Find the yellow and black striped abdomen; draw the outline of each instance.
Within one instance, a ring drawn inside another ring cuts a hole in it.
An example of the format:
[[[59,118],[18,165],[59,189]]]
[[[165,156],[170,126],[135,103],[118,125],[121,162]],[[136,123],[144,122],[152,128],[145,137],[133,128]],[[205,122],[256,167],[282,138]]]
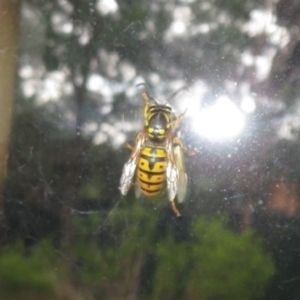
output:
[[[154,196],[160,193],[163,188],[165,184],[166,176],[166,169],[167,165],[166,160],[166,153],[165,149],[146,146],[141,152],[138,164],[137,177],[142,193],[149,197]]]

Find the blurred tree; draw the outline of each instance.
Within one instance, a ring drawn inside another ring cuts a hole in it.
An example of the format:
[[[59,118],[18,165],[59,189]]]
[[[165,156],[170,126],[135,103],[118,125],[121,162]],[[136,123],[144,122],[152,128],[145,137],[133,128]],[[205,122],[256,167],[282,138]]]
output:
[[[299,279],[300,281],[299,273],[300,263],[298,258],[298,254],[300,250],[300,234],[299,230],[300,222],[299,213],[294,215],[291,217],[283,213],[270,213],[270,211],[263,210],[255,213],[254,215],[256,232],[262,237],[265,243],[267,251],[271,252],[275,263],[276,270],[268,288],[265,299],[276,300],[287,299],[296,300],[299,296],[300,290]]]
[[[7,229],[10,237],[19,235],[35,242],[51,232],[72,237],[66,257],[75,245],[81,257],[80,263],[87,268],[77,276],[92,289],[105,277],[97,271],[103,267],[109,279],[120,284],[120,291],[115,291],[108,283],[105,288],[108,294],[122,294],[128,285],[130,290],[127,295],[136,295],[143,255],[137,250],[142,233],[136,234],[127,248],[110,245],[111,240],[104,238],[98,254],[98,243],[77,239],[71,220],[71,214],[87,214],[87,220],[93,222],[92,213],[106,214],[119,199],[118,182],[122,166],[129,154],[126,150],[115,150],[125,139],[124,132],[130,134],[132,139],[142,115],[138,109],[142,102],[140,97],[136,99],[133,89],[136,83],[146,80],[153,89],[155,95],[167,94],[175,88],[186,83],[197,91],[186,106],[198,116],[198,109],[214,102],[220,95],[227,94],[239,109],[247,98],[254,107],[253,113],[245,113],[246,127],[241,136],[228,142],[210,143],[199,137],[192,118],[186,118],[182,139],[189,145],[200,148],[201,155],[187,160],[190,192],[185,216],[211,214],[230,208],[233,215],[256,210],[270,199],[270,183],[278,177],[281,170],[285,171],[288,178],[298,183],[298,168],[299,129],[298,108],[299,104],[298,71],[299,46],[298,9],[292,9],[297,1],[278,1],[276,12],[270,1],[180,1],[136,1],[22,0],[22,28],[18,94],[15,105],[14,125],[10,148],[9,175],[6,186]],[[153,290],[158,296],[165,287],[171,296],[194,297],[185,293],[186,286],[200,297],[215,297],[210,285],[218,285],[226,297],[244,297],[243,290],[254,289],[248,293],[255,297],[259,280],[264,283],[271,269],[268,261],[265,271],[251,281],[247,276],[258,270],[256,260],[262,263],[262,255],[253,255],[250,232],[241,236],[242,246],[250,252],[237,251],[238,243],[230,232],[219,230],[226,238],[218,242],[224,243],[222,250],[217,246],[211,250],[212,258],[202,247],[202,240],[194,241],[194,250],[170,238],[161,244],[157,274],[161,271],[164,259],[180,271],[168,275],[174,278],[163,287],[157,284]],[[249,274],[237,270],[236,264],[243,264],[241,252],[250,257],[253,267],[245,266]],[[202,278],[198,289],[192,278],[204,277],[200,268],[206,269],[209,282]],[[237,276],[243,277],[236,285],[231,272],[218,272],[221,265]],[[211,266],[215,267],[213,257],[219,263],[214,270],[199,255],[208,255]],[[114,235],[116,241],[123,245],[123,235],[119,232]],[[145,215],[137,213],[137,217],[154,225]],[[223,281],[232,289],[231,294],[222,286]],[[278,144],[278,140],[288,137],[293,140]],[[158,223],[165,224],[171,219],[165,216]],[[228,255],[230,251],[239,253],[235,259]],[[217,239],[213,229],[206,234]],[[124,273],[118,273],[117,265],[122,265]],[[150,249],[156,246],[153,241],[147,244]],[[185,252],[187,261],[178,255]],[[283,134],[277,129],[286,126]],[[272,153],[275,143],[279,150]],[[152,232],[146,225],[145,233]],[[187,272],[191,275],[182,279]],[[104,268],[104,261],[110,262]]]
[[[89,149],[94,141],[106,139],[117,146],[123,126],[129,126],[127,131],[132,130],[135,119],[139,119],[131,108],[137,108],[136,100],[124,101],[126,94],[130,92],[130,88],[142,76],[153,86],[162,78],[167,84],[156,87],[162,91],[169,91],[174,80],[194,82],[197,78],[205,82],[209,88],[205,102],[212,102],[217,94],[227,90],[227,81],[236,81],[247,76],[249,69],[240,63],[242,53],[252,46],[255,39],[247,31],[241,30],[241,25],[249,22],[251,10],[261,5],[252,1],[241,4],[229,2],[225,5],[220,5],[219,1],[212,2],[208,8],[203,0],[188,4],[156,2],[124,2],[106,7],[103,1],[45,1],[27,0],[22,2],[23,20],[24,25],[20,71],[21,77],[20,87],[23,94],[30,94],[34,104],[41,107],[42,116],[55,126],[66,134],[59,137],[50,129],[44,137],[45,143],[53,143],[53,149],[60,146],[65,155],[61,162],[58,181],[65,187],[55,194],[64,204],[63,222],[67,220],[71,208],[78,208],[82,193],[88,185],[89,178],[96,178],[96,172],[92,173],[86,163],[93,160],[92,153]],[[35,164],[35,173],[40,175],[42,170],[48,186],[52,179],[51,172],[55,172],[51,158],[56,150],[41,149],[47,156]],[[181,11],[186,15],[186,34],[178,34],[171,31]],[[39,134],[29,148],[21,147],[24,158],[38,143]],[[102,164],[101,172],[111,173],[113,167]],[[38,119],[30,119],[35,128],[41,128]],[[41,191],[45,190],[45,181],[41,180],[37,187]],[[117,196],[117,186],[111,184],[110,189],[116,188],[113,197]],[[55,190],[48,187],[45,196]],[[121,121],[126,111],[125,125]],[[61,78],[55,86],[55,78]],[[233,16],[236,22],[229,22]],[[19,127],[15,127],[17,136]],[[47,83],[52,88],[50,93]],[[95,128],[90,133],[88,128]],[[44,197],[38,196],[39,202]],[[47,169],[50,174],[44,174]],[[26,199],[32,198],[27,194]]]
[[[68,293],[62,293],[58,289],[66,283],[66,273],[65,264],[62,264],[61,258],[54,252],[50,243],[44,241],[29,255],[25,256],[22,250],[21,244],[18,244],[6,246],[1,250],[0,261],[0,297],[5,300],[12,299],[61,299],[61,296],[68,296]],[[72,299],[70,296],[63,299]]]
[[[224,223],[218,219],[210,220],[198,219],[191,229],[192,236],[178,235],[178,227],[171,223],[167,225],[168,230],[162,233],[161,228],[155,225],[159,216],[157,212],[136,204],[123,206],[109,221],[94,214],[90,216],[75,216],[72,221],[76,229],[76,240],[71,251],[67,241],[57,249],[47,240],[41,241],[24,254],[19,244],[9,245],[2,249],[0,260],[0,297],[4,299],[24,299],[30,295],[34,299],[73,299],[74,295],[80,299],[169,299],[239,299],[243,298],[254,299],[264,291],[273,272],[273,263],[269,255],[264,253],[261,243],[254,235],[252,231],[237,235],[224,228]],[[142,274],[147,270],[148,289],[145,289]],[[152,257],[152,267],[146,265],[148,256]]]
[[[155,246],[155,230],[156,214],[138,205],[128,206],[127,204],[127,209],[121,209],[113,216],[109,219],[109,224],[105,224],[105,219],[101,219],[96,215],[88,218],[76,217],[75,221],[78,237],[72,255],[77,258],[78,264],[77,273],[82,286],[88,286],[94,293],[97,298],[106,299],[138,299],[140,285],[141,269],[147,255],[154,252]]]
[[[19,13],[20,3],[8,0],[3,0],[0,4],[0,62],[1,66],[0,71],[0,92],[1,96],[0,107],[0,118],[1,122],[0,131],[0,204],[0,243],[3,239],[3,219],[4,215],[3,187],[6,174],[7,159],[9,155],[8,150],[10,127],[12,104],[14,96],[14,92],[16,73],[16,66],[18,51],[19,23]]]
[[[160,243],[158,250],[158,264],[153,286],[154,294],[154,299],[202,299],[257,299],[264,291],[267,286],[274,271],[274,266],[271,258],[269,254],[263,253],[262,243],[254,235],[253,231],[249,230],[240,235],[237,235],[224,228],[224,222],[217,219],[208,221],[203,219],[198,219],[192,227],[191,241],[177,244],[171,237],[164,242]]]
[[[218,1],[213,1],[209,5],[204,1],[196,1],[190,4],[179,4],[175,2],[164,3],[159,1],[152,3],[144,2],[116,3],[106,7],[103,1],[43,1],[43,5],[34,0],[23,1],[23,21],[25,25],[21,62],[21,93],[31,93],[35,105],[43,106],[43,116],[64,132],[69,134],[69,143],[61,143],[68,158],[59,179],[66,188],[59,195],[66,207],[76,207],[83,190],[82,186],[87,187],[88,176],[97,177],[96,173],[88,175],[86,162],[93,159],[89,150],[93,142],[109,141],[113,145],[124,138],[120,133],[124,127],[128,131],[133,129],[135,120],[140,118],[131,109],[137,106],[136,99],[124,101],[126,94],[131,93],[130,88],[142,76],[159,91],[169,91],[174,80],[194,82],[199,79],[207,84],[208,92],[203,95],[204,103],[213,102],[217,95],[230,90],[231,83],[249,83],[256,87],[256,81],[249,81],[254,67],[241,63],[244,54],[252,51],[254,57],[271,47],[266,40],[261,49],[254,51],[255,46],[261,39],[246,29],[252,18],[251,14],[254,10],[265,9],[259,2],[247,1],[241,4],[231,1],[222,4]],[[263,152],[259,147],[260,141],[270,134],[272,128],[263,133],[258,130],[249,137],[249,143],[242,146],[244,150],[253,149],[248,159],[253,161],[253,156],[267,151],[268,143]],[[55,80],[56,76],[62,78],[55,88],[57,95],[52,97],[46,94],[43,87]],[[177,33],[175,24],[185,24],[185,34]],[[48,134],[45,139],[58,145],[56,136]],[[230,94],[235,98],[240,99],[240,92],[238,88]],[[103,165],[100,171],[109,173],[112,167]],[[33,65],[38,72],[26,72]],[[42,88],[30,85],[34,79]],[[240,163],[244,163],[245,157],[241,155]],[[258,106],[256,117],[262,112]],[[40,164],[51,164],[51,160],[47,163],[43,160]],[[198,137],[193,143],[200,144]],[[162,80],[168,84],[158,85]],[[42,26],[36,26],[37,19]],[[38,40],[32,32],[38,33]],[[121,122],[125,113],[125,122]],[[36,120],[35,127],[40,127]],[[230,170],[235,173],[235,166]],[[51,158],[52,150],[47,156]]]

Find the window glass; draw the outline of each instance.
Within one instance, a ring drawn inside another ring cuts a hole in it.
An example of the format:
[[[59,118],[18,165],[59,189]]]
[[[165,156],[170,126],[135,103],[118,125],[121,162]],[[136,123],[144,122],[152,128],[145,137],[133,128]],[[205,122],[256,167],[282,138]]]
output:
[[[300,73],[299,4],[293,1],[182,0],[178,1],[92,0],[2,0],[0,4],[0,141],[0,241],[0,299],[152,299],[181,300],[300,299],[300,267],[299,262],[300,240],[299,202],[300,182],[300,96],[299,79]]]

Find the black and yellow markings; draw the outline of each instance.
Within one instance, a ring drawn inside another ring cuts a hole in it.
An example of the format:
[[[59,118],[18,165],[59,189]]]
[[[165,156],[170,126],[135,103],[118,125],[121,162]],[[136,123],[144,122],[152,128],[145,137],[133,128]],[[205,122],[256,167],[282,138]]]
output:
[[[169,129],[169,125],[168,127],[169,121],[169,117],[165,114],[155,114],[151,120],[150,121],[147,127],[147,132],[150,139],[165,139],[166,135],[166,130]]]
[[[162,148],[154,148],[146,146],[141,152],[138,165],[137,176],[139,184],[144,194],[151,197],[157,195],[161,191],[165,184],[166,174],[165,175],[167,165],[166,160],[166,151]]]
[[[170,106],[160,105],[154,105],[156,106],[152,106],[149,108],[149,112],[154,114],[155,113],[162,111],[166,111],[164,112],[171,114],[172,112],[172,108]]]
[[[157,128],[149,127],[148,130],[148,134],[152,137],[154,137],[154,135],[159,135],[157,136],[165,137],[166,131],[165,129],[161,128]]]
[[[154,117],[163,116],[167,122],[168,124],[171,121],[170,116],[170,112],[168,111],[156,110],[158,111],[150,112],[150,114],[148,120],[150,120]]]

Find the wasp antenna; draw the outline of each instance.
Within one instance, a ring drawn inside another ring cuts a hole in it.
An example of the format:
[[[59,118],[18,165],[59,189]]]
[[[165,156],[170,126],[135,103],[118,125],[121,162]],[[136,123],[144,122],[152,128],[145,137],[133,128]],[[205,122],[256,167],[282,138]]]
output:
[[[189,90],[187,86],[185,86],[181,88],[174,92],[167,100],[167,102],[169,102],[177,96],[181,91],[185,90],[189,92]]]
[[[150,99],[154,101],[155,103],[155,104],[159,105],[160,103],[157,99],[151,96],[150,95]]]
[[[149,98],[155,102],[157,104],[159,104],[159,101],[152,96],[152,93],[150,87],[149,88],[148,84],[144,83],[140,83],[136,85],[136,87],[140,86],[144,86],[146,88],[146,92],[147,92]]]
[[[140,83],[136,85],[136,87],[143,86],[145,87],[147,92],[149,95],[150,97],[152,94],[150,87],[149,88],[148,84],[144,83]]]

